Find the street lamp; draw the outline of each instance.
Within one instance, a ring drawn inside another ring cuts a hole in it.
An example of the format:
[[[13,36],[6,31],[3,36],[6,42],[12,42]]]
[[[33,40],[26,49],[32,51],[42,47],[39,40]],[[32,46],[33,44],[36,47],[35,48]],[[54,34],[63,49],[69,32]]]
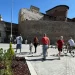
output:
[[[10,39],[10,43],[12,40],[12,22],[13,10],[13,0],[12,0],[11,5],[11,30]]]

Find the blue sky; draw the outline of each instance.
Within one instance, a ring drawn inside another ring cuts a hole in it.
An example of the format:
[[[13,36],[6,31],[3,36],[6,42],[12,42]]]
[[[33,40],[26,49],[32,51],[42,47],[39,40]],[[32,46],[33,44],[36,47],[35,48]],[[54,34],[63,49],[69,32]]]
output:
[[[14,23],[18,23],[18,14],[20,9],[23,8],[30,8],[31,5],[35,6],[40,8],[40,12],[45,13],[45,11],[50,9],[58,5],[68,5],[69,7],[68,13],[67,17],[70,18],[74,18],[75,16],[75,0],[13,0],[13,6],[12,19],[13,24]],[[2,16],[4,21],[11,22],[11,10],[12,4],[12,0],[0,0],[0,13]]]

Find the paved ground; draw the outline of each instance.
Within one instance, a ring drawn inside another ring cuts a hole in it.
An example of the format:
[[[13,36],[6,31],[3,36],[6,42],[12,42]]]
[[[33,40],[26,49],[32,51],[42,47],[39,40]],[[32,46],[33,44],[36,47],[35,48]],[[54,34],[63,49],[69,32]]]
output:
[[[28,57],[27,61],[31,62],[32,65],[37,74],[38,75],[75,75],[75,57],[72,57],[69,53],[66,57],[62,52],[61,58],[59,61],[58,58],[56,55],[58,53],[57,49],[51,48],[48,49],[48,55],[45,61],[42,61],[42,53],[41,55],[42,51],[42,46],[38,46],[37,49],[37,53],[30,54],[29,51],[29,46],[27,45],[23,45],[23,48],[21,53],[20,54],[18,49],[17,55],[20,56],[24,56]],[[0,44],[1,49],[3,47],[5,49],[7,49],[9,45],[4,44]],[[13,45],[13,48],[17,47],[15,46],[17,45]],[[34,51],[34,46],[32,51],[33,53]]]

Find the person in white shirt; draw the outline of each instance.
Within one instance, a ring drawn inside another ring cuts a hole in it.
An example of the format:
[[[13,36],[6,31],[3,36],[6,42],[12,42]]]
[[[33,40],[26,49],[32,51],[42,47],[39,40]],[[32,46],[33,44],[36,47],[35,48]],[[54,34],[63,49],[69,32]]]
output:
[[[23,39],[22,38],[21,33],[20,35],[16,37],[16,51],[14,52],[17,52],[17,48],[18,50],[19,48],[21,53],[22,43]]]
[[[70,39],[69,38],[68,42],[70,46],[75,46],[75,43],[73,39],[72,38],[71,36]]]
[[[75,43],[73,39],[72,38],[71,36],[70,39],[68,41],[70,52],[71,50],[75,45]]]

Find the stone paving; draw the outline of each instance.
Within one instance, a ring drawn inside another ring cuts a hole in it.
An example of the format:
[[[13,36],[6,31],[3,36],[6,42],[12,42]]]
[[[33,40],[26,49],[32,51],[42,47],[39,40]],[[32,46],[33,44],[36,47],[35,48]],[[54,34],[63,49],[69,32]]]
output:
[[[58,56],[56,56],[58,52],[57,49],[53,48],[49,48],[48,51],[48,56],[47,56],[45,61],[42,61],[42,46],[38,46],[37,49],[37,53],[34,53],[30,54],[29,50],[29,46],[27,45],[23,45],[22,51],[20,54],[18,49],[17,55],[22,56],[28,57],[27,61],[31,62],[32,65],[37,74],[38,75],[75,75],[75,57],[72,57],[69,53],[66,57],[63,53],[62,51],[61,58],[62,59],[58,60]],[[5,44],[2,45],[0,44],[1,49],[2,47],[6,49],[6,47],[7,49],[9,45],[3,45]],[[13,48],[17,47],[15,46],[17,45],[13,45]],[[34,52],[34,48],[33,46],[32,52]]]
[[[34,68],[37,73],[37,75],[75,75],[75,66],[74,68],[75,64],[75,58],[73,57],[69,54],[67,55],[69,56],[65,56],[62,52],[61,60],[58,60],[58,57],[55,55],[58,53],[57,49],[50,48],[48,51],[48,55],[46,59],[46,61],[42,61],[41,57],[42,59],[42,56],[38,55],[42,52],[40,50],[42,49],[39,49],[40,47],[36,50],[38,50],[40,51],[35,54],[32,54],[31,56],[27,56],[29,57],[29,62],[30,60]],[[33,55],[34,56],[32,56],[32,55]]]

